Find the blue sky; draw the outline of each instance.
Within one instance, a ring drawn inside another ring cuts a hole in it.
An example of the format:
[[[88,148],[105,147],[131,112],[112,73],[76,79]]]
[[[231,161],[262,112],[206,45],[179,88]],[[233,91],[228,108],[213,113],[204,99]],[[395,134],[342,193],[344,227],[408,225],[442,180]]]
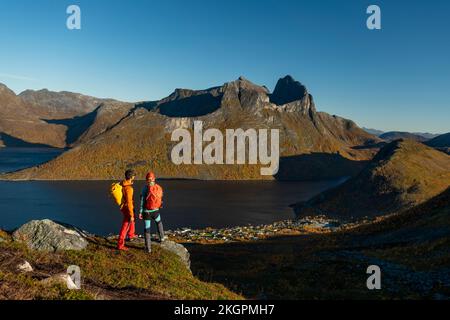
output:
[[[186,0],[182,1],[156,0],[107,1],[103,0],[2,0],[0,4],[0,80],[18,93],[28,88],[73,91],[100,97],[110,97],[126,101],[135,101],[159,99],[166,96],[177,87],[200,89],[217,85],[236,79],[241,75],[258,84],[264,84],[273,89],[278,78],[289,74],[306,85],[314,96],[319,110],[349,118],[364,126],[387,130],[450,132],[450,0],[423,1],[297,0],[293,1],[273,0]],[[372,32],[366,28],[366,8],[371,4],[380,5],[382,12],[382,30]],[[66,27],[66,8],[73,3],[79,5],[82,13],[82,30],[69,31]]]

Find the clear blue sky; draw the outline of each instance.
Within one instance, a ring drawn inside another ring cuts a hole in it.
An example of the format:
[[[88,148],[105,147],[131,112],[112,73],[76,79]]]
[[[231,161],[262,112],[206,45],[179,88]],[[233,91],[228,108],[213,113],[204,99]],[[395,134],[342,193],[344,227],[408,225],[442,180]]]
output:
[[[319,110],[353,119],[360,125],[386,130],[450,132],[450,0],[421,1],[368,1],[354,0],[336,1],[233,0],[126,1],[86,0],[1,0],[0,5],[0,81],[18,92],[28,88],[73,91],[100,97],[110,97],[127,101],[161,99],[177,87],[199,89],[222,84],[242,75],[258,84],[265,84],[272,90],[278,78],[289,74],[306,85],[314,96]],[[382,31],[369,31],[366,27],[366,7],[371,4],[378,4],[382,10]],[[66,7],[71,4],[80,5],[82,13],[82,31],[71,31],[66,28]]]

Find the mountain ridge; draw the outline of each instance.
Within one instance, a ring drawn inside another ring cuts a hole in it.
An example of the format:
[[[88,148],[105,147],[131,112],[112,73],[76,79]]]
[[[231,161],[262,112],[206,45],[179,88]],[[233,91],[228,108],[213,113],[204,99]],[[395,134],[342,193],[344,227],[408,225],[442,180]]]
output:
[[[356,176],[337,187],[327,191],[307,201],[295,204],[293,208],[297,215],[301,216],[312,215],[323,215],[336,217],[344,219],[357,219],[385,215],[419,204],[442,192],[450,186],[450,156],[443,153],[414,140],[396,140],[383,147],[368,165]]]
[[[313,98],[304,87],[289,77],[283,79],[287,80],[290,93],[284,100],[278,100],[285,104],[278,105],[270,101],[272,95],[265,87],[257,85],[241,77],[218,87],[200,90],[176,89],[170,96],[155,102],[145,102],[134,105],[128,105],[124,116],[118,121],[112,121],[105,130],[82,141],[73,149],[47,164],[8,176],[10,177],[32,179],[107,179],[119,177],[127,167],[133,167],[142,175],[150,166],[161,176],[172,178],[192,178],[226,180],[243,179],[261,179],[258,165],[229,166],[225,165],[174,166],[169,159],[171,145],[175,145],[170,140],[170,133],[177,128],[186,128],[192,131],[193,121],[203,121],[205,128],[216,128],[223,131],[227,128],[259,129],[268,128],[280,130],[280,150],[282,158],[316,153],[332,159],[334,154],[355,164],[340,167],[335,173],[328,171],[333,177],[355,174],[363,165],[360,160],[367,161],[376,153],[377,147],[372,145],[381,141],[359,128],[353,121],[321,112],[317,112]],[[327,178],[319,172],[326,169],[325,164],[315,173],[308,174],[308,179],[317,176]],[[292,178],[301,179],[304,172]],[[299,91],[292,94],[293,87]],[[328,166],[334,162],[326,162]]]

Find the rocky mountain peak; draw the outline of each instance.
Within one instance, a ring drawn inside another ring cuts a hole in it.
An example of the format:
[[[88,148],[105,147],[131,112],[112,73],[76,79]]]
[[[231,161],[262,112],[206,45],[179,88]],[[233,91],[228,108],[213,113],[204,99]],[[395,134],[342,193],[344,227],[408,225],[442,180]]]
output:
[[[283,78],[279,79],[273,92],[271,96],[271,102],[272,102],[278,105],[283,105],[295,101],[304,99],[308,94],[306,87],[299,82],[293,79],[293,76],[288,75]]]

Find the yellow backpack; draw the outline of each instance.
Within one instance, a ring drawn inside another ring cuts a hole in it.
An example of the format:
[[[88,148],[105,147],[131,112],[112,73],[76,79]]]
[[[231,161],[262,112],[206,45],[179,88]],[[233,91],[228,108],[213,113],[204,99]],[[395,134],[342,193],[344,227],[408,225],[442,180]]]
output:
[[[119,183],[114,183],[111,185],[110,194],[116,204],[121,208],[123,205],[123,188],[121,184]]]

